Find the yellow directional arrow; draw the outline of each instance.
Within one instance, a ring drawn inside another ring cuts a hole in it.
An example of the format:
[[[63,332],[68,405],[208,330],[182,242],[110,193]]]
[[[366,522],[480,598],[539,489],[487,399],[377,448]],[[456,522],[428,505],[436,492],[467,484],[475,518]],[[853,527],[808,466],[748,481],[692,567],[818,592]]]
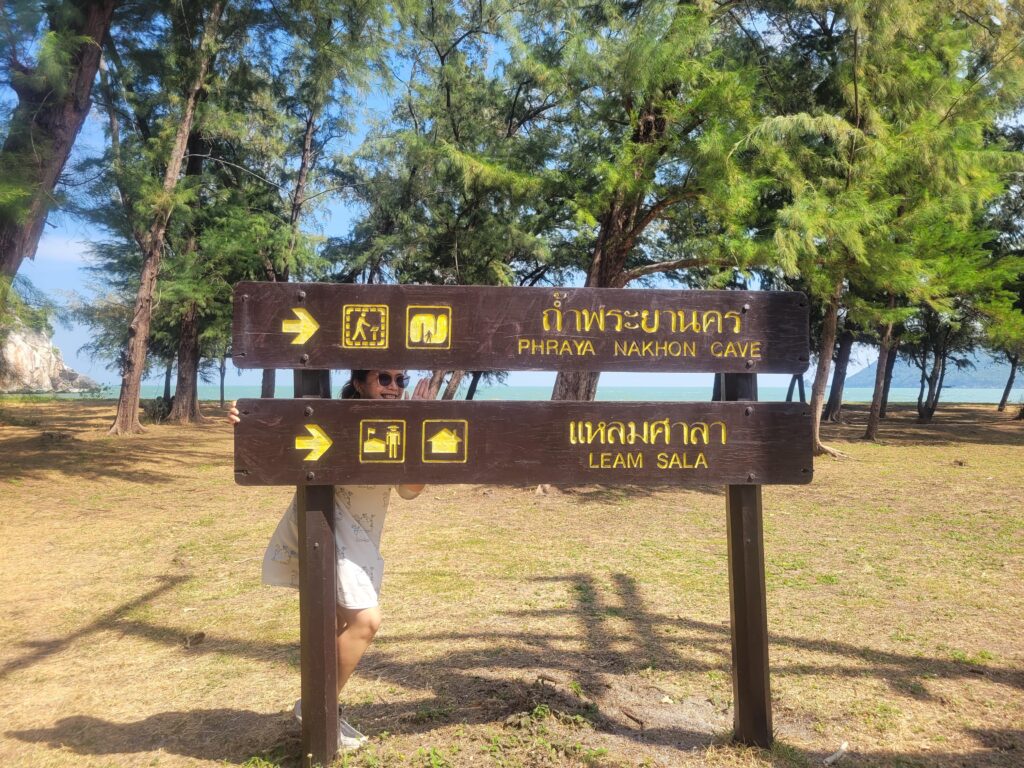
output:
[[[303,344],[311,338],[319,328],[319,325],[306,309],[302,308],[292,308],[292,312],[297,316],[298,320],[287,319],[282,321],[282,332],[287,333],[294,333],[298,335],[292,340],[291,344]]]
[[[295,448],[298,450],[306,450],[310,451],[303,460],[306,461],[317,461],[330,448],[333,442],[323,430],[317,425],[308,423],[305,427],[312,437],[302,436],[295,437]]]

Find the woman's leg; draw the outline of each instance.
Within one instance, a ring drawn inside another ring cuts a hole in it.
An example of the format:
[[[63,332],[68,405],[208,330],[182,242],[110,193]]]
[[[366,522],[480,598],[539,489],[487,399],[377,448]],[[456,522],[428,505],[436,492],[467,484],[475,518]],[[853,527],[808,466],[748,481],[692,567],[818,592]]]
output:
[[[362,656],[372,641],[382,622],[382,615],[379,607],[360,609],[351,609],[337,606],[337,622],[338,692],[342,690]]]

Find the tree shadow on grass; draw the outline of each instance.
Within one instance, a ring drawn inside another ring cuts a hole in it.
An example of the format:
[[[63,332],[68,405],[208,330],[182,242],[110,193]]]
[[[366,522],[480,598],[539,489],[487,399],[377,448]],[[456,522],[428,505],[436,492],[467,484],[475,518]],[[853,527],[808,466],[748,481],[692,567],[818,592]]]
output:
[[[117,723],[86,715],[78,715],[60,719],[52,727],[8,731],[5,735],[27,742],[44,743],[54,749],[69,749],[80,755],[113,755],[163,751],[196,759],[240,764],[259,754],[290,754],[297,758],[300,751],[298,736],[288,713],[260,713],[244,710],[222,708],[163,712],[133,722]],[[290,727],[290,737],[282,736],[272,743],[267,741],[270,734],[279,734]]]
[[[74,438],[50,440],[41,434],[13,436],[0,440],[0,454],[8,458],[0,464],[0,480],[46,479],[54,471],[66,476],[93,480],[107,478],[145,484],[160,484],[178,482],[183,472],[202,464],[223,464],[226,475],[231,472],[231,458],[221,450],[204,450],[195,448],[193,442],[183,439],[162,442],[159,446],[145,439],[125,438],[105,440],[79,440]]]
[[[27,408],[5,409],[0,403],[0,423],[15,427],[0,440],[0,454],[6,458],[0,465],[0,480],[47,479],[53,471],[65,476],[88,479],[109,478],[144,484],[177,482],[182,474],[203,465],[224,467],[225,477],[230,476],[232,459],[222,446],[201,442],[209,433],[223,432],[228,428],[222,419],[208,417],[211,410],[220,413],[214,406],[203,406],[208,416],[202,424],[179,427],[171,425],[151,425],[143,435],[127,437],[107,437],[105,433],[114,413],[106,417],[106,403],[76,403],[69,401],[70,405],[55,410],[51,402],[46,409],[34,412]]]
[[[1012,420],[1015,412],[998,413],[993,406],[983,406],[964,404],[941,406],[931,422],[926,424],[918,423],[916,408],[910,405],[890,406],[888,417],[880,423],[878,438],[881,443],[893,447],[939,446],[953,444],[1012,445],[1024,446],[1024,423]],[[823,441],[860,441],[866,427],[869,406],[858,404],[843,406],[841,423],[824,422],[822,426]]]
[[[104,613],[93,621],[62,637],[43,640],[26,641],[21,644],[31,650],[17,656],[0,666],[0,681],[13,673],[31,666],[67,648],[73,643],[96,633],[117,628],[129,613],[151,602],[161,595],[174,589],[187,579],[183,576],[165,576],[160,579],[160,584],[147,592]]]
[[[686,485],[665,483],[657,484],[652,483],[644,485],[595,485],[558,487],[565,494],[586,503],[594,502],[613,503],[631,503],[652,497],[661,492],[678,491],[683,488],[687,491],[724,498],[724,485]]]
[[[391,701],[378,689],[375,700],[349,703],[346,716],[372,733],[427,734],[453,724],[492,726],[501,732],[534,727],[534,712],[547,711],[576,742],[591,731],[660,749],[700,750],[721,742],[731,723],[727,700],[693,699],[665,707],[654,671],[730,675],[729,626],[649,609],[634,578],[614,573],[610,595],[592,574],[579,573],[540,581],[565,584],[573,604],[563,609],[523,610],[505,614],[518,631],[455,632],[383,636],[357,670],[361,678],[429,692],[420,698]],[[286,714],[267,715],[226,709],[160,713],[134,723],[118,724],[85,715],[63,719],[50,728],[8,732],[17,739],[63,745],[85,755],[161,749],[193,757],[238,761],[267,749],[280,749],[289,761],[298,753],[297,733]],[[775,634],[770,637],[770,648],[784,647],[825,657],[771,666],[773,676],[839,676],[883,680],[900,694],[930,698],[923,681],[934,679],[988,680],[1016,692],[1024,689],[1024,671],[882,651],[844,642]],[[982,748],[973,753],[851,754],[843,763],[869,766],[1017,766],[1024,747],[1020,730],[973,732]],[[155,642],[181,646],[182,630],[127,618],[127,612],[182,582],[177,577],[110,612],[64,639],[44,643],[0,669],[0,676],[25,667],[95,630],[106,629],[137,634]],[[297,662],[297,645],[239,640],[209,634],[201,645],[182,652],[228,654],[272,663]],[[785,752],[801,753],[804,760],[818,762],[825,754],[803,753],[782,744],[778,765],[795,765]],[[577,629],[545,629],[554,622],[564,626],[567,618]],[[237,730],[237,741],[224,741],[220,734]]]

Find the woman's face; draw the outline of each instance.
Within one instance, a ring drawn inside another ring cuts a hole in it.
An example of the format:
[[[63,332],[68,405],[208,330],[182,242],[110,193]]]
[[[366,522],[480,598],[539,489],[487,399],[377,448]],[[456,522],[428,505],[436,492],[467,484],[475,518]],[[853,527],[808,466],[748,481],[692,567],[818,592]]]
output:
[[[403,370],[369,370],[365,381],[355,381],[354,384],[362,399],[401,399],[405,388],[398,385],[399,377],[407,386],[408,380]]]

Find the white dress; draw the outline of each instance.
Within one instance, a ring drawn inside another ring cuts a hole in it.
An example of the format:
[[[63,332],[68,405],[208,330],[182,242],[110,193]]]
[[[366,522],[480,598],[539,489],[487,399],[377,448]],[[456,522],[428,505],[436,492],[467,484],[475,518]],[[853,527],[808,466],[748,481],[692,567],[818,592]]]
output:
[[[385,560],[380,555],[381,535],[390,500],[391,486],[335,486],[335,533],[337,560],[337,601],[340,606],[351,609],[360,609],[378,606]],[[296,501],[294,496],[269,542],[263,559],[262,582],[269,585],[299,588],[298,521],[296,511]],[[406,496],[400,489],[399,495]]]

